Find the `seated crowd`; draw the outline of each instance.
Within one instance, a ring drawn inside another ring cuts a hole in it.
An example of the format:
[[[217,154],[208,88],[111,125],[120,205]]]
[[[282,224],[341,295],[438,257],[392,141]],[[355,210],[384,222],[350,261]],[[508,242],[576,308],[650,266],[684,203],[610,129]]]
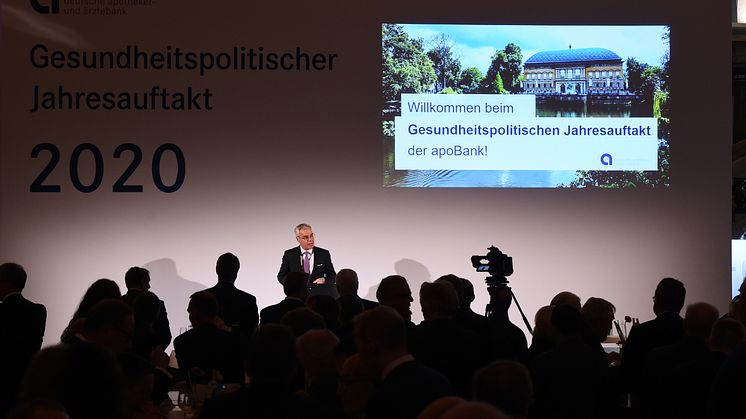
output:
[[[135,266],[125,274],[126,294],[108,278],[95,281],[84,295],[59,344],[41,349],[47,313],[43,305],[32,303],[22,296],[27,274],[19,264],[0,264],[0,387],[0,418],[149,419],[177,417],[169,392],[175,388],[191,389],[192,412],[200,418],[521,418],[746,418],[742,402],[746,389],[745,304],[740,295],[732,300],[730,311],[722,316],[714,306],[700,301],[684,307],[685,285],[672,277],[660,280],[652,300],[655,319],[633,326],[621,344],[621,354],[602,347],[611,332],[616,307],[598,296],[583,300],[571,292],[561,292],[536,312],[531,340],[507,317],[513,296],[508,286],[490,287],[490,317],[477,314],[470,307],[475,298],[472,282],[449,274],[419,287],[422,323],[412,323],[412,292],[405,277],[393,274],[379,281],[375,302],[359,297],[357,272],[346,268],[336,275],[337,297],[309,294],[307,273],[289,273],[282,284],[286,298],[259,311],[256,298],[234,286],[240,266],[237,256],[227,253],[216,260],[217,285],[191,295],[187,309],[192,328],[172,339],[178,368],[173,368],[165,349],[172,341],[165,303],[150,291],[149,271]]]

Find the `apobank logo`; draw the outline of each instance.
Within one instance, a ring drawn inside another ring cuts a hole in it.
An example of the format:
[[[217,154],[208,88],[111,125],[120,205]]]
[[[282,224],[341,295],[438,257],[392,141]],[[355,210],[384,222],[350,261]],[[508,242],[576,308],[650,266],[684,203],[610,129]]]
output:
[[[35,11],[41,14],[58,14],[60,10],[59,4],[61,0],[30,0],[30,4]],[[44,3],[48,3],[51,5],[42,4]]]

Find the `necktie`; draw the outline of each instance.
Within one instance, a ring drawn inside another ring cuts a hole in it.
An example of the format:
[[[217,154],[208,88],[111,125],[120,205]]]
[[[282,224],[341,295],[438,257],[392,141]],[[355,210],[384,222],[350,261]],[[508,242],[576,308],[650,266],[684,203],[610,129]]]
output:
[[[306,251],[302,254],[304,255],[303,264],[303,268],[305,273],[309,273],[310,275],[310,253],[307,251]]]

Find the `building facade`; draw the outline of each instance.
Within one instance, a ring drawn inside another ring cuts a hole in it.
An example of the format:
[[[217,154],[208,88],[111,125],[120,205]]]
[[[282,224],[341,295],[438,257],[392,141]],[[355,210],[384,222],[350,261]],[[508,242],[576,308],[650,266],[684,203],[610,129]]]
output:
[[[626,82],[623,67],[623,60],[615,53],[605,48],[594,48],[574,49],[570,48],[566,50],[544,51],[535,54],[526,60],[524,64],[524,77],[521,83],[522,93],[541,95],[592,95],[596,94],[619,95],[627,95]]]

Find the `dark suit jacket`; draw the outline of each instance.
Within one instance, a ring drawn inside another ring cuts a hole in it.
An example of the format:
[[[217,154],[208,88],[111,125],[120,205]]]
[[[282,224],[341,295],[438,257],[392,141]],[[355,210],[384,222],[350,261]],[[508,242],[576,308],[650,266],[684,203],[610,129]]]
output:
[[[392,370],[370,397],[366,409],[366,418],[371,419],[383,418],[381,419],[417,418],[423,409],[433,401],[445,396],[451,395],[451,387],[448,381],[444,376],[432,369],[427,367],[416,361],[411,361],[401,364]]]
[[[247,418],[260,419],[315,419],[328,418],[310,401],[298,394],[293,392],[287,383],[258,381],[253,378],[248,385],[234,392],[220,394],[206,400],[204,406],[200,412],[199,419],[243,419]]]
[[[153,326],[153,330],[157,339],[157,344],[165,349],[171,342],[172,336],[166,310],[164,301],[159,299],[160,309]],[[134,308],[135,300],[143,291],[136,289],[129,289],[122,297],[122,299],[125,303]]]
[[[468,398],[471,394],[470,390],[471,378],[478,368],[485,364],[486,356],[486,349],[476,333],[465,329],[452,318],[442,318],[433,320],[424,321],[415,327],[412,334],[407,337],[412,355],[421,363],[443,374],[450,382],[456,395]]]
[[[360,298],[364,310],[367,310],[375,308],[379,306],[379,303],[374,301],[369,300],[362,298]]]
[[[623,349],[621,363],[624,383],[631,393],[636,393],[642,376],[646,358],[649,352],[656,348],[673,344],[683,337],[684,333],[683,319],[676,313],[668,312],[660,315],[654,319],[635,326],[631,329]]]
[[[34,303],[26,299],[20,294],[13,294],[6,297],[0,305],[0,370],[3,374],[0,378],[0,417],[4,417],[4,411],[14,399],[18,390],[20,381],[33,355],[40,349],[44,333],[47,314],[45,306]]]
[[[248,350],[248,343],[242,334],[228,332],[211,325],[206,324],[194,328],[174,338],[174,348],[179,368],[185,374],[190,373],[190,368],[197,367],[209,373],[207,377],[199,377],[191,376],[193,382],[208,382],[212,377],[210,373],[215,370],[220,371],[226,383],[244,383],[244,365],[243,361]]]
[[[554,348],[536,357],[529,366],[533,381],[536,403],[534,407],[535,417],[545,419],[594,419],[604,417],[603,412],[607,411],[607,405],[609,386],[609,372],[605,357],[594,348],[584,343],[579,336],[561,342]]]
[[[322,277],[326,279],[328,284],[333,285],[336,272],[332,263],[330,254],[328,250],[318,247],[313,247],[314,265],[309,276],[309,281]],[[286,250],[283,255],[281,266],[277,275],[278,281],[282,284],[288,273],[293,272],[303,272],[303,268],[301,262],[301,255],[300,246]]]
[[[282,317],[287,313],[297,308],[304,307],[305,303],[299,299],[295,298],[286,298],[277,304],[266,307],[260,311],[260,325],[271,324],[269,323],[279,324]]]
[[[248,337],[252,335],[258,324],[259,317],[257,304],[254,296],[237,288],[234,283],[224,281],[220,281],[213,287],[206,290],[213,294],[218,301],[219,307],[219,313],[226,326],[239,330]]]

